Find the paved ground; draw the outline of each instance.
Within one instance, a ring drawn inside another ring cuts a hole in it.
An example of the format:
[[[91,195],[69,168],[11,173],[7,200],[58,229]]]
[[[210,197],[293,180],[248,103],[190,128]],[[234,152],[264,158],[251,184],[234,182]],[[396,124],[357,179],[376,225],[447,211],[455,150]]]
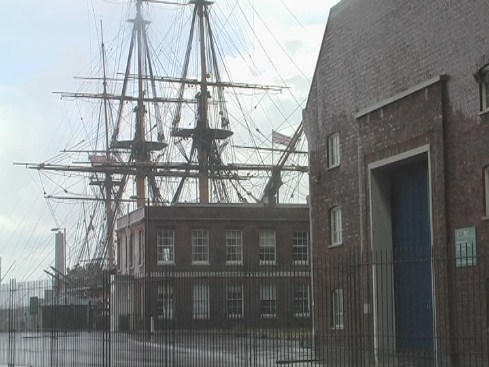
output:
[[[201,333],[193,331],[187,332],[156,334],[150,336],[119,333],[110,335],[110,358],[112,366],[123,367],[133,367],[173,366],[184,367],[255,366],[309,366],[316,365],[312,360],[312,349],[302,348],[298,340],[281,340],[274,338],[266,338],[255,335],[240,336],[232,333],[217,332]],[[108,351],[104,351],[104,335],[100,332],[70,332],[53,334],[47,333],[16,333],[14,339],[9,339],[7,333],[0,333],[0,366],[7,365],[11,362],[16,366],[31,366],[35,367],[54,366],[92,367],[105,366],[104,361]]]

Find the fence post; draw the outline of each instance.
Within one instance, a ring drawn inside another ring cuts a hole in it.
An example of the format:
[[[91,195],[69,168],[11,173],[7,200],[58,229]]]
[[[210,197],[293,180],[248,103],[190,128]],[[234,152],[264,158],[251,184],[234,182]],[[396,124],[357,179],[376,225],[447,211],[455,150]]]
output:
[[[16,284],[15,279],[10,279],[10,290],[9,288],[10,295],[10,305],[8,315],[8,337],[9,341],[8,358],[8,366],[15,366],[15,332],[16,334],[15,325],[15,304],[14,300]]]
[[[104,317],[103,328],[103,340],[102,365],[109,367],[111,366],[111,302],[110,297],[111,289],[111,277],[109,271],[104,271],[103,276],[103,313]]]

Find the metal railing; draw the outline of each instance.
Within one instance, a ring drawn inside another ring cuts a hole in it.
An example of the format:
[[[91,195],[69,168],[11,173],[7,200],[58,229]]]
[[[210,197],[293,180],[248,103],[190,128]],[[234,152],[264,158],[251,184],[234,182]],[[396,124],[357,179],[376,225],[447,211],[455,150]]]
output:
[[[236,265],[225,271],[180,272],[174,268],[143,278],[136,278],[105,273],[97,283],[84,284],[82,279],[66,283],[61,289],[49,281],[17,283],[13,280],[0,287],[0,365],[19,366],[276,366],[489,366],[488,314],[489,294],[488,257],[481,253],[461,260],[432,254],[421,254],[413,249],[395,252],[363,253],[356,251],[314,260],[311,266],[273,265],[247,267]]]

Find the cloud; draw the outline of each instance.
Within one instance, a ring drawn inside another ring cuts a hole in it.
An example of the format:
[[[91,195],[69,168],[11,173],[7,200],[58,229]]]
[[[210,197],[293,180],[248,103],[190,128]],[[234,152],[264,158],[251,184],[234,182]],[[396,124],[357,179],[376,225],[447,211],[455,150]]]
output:
[[[12,233],[13,231],[16,227],[16,220],[10,216],[1,215],[0,218],[0,229],[3,231]]]

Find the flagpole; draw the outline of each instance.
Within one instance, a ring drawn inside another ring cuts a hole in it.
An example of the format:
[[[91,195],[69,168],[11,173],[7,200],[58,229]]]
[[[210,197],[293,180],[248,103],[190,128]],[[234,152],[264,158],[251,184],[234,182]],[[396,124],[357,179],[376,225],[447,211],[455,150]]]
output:
[[[274,131],[272,128],[272,136],[271,134],[272,140],[271,138],[272,142],[272,167],[273,169],[274,161]]]
[[[282,184],[280,176],[281,176],[281,172],[280,172],[284,165],[286,159],[287,159],[291,152],[295,150],[295,145],[299,137],[297,130],[292,138],[290,137],[272,130],[272,169],[271,176],[264,193],[269,199],[272,198],[275,203],[278,203],[280,200],[279,188]],[[282,155],[281,153],[277,167],[274,166],[274,151],[275,143],[288,146]]]

